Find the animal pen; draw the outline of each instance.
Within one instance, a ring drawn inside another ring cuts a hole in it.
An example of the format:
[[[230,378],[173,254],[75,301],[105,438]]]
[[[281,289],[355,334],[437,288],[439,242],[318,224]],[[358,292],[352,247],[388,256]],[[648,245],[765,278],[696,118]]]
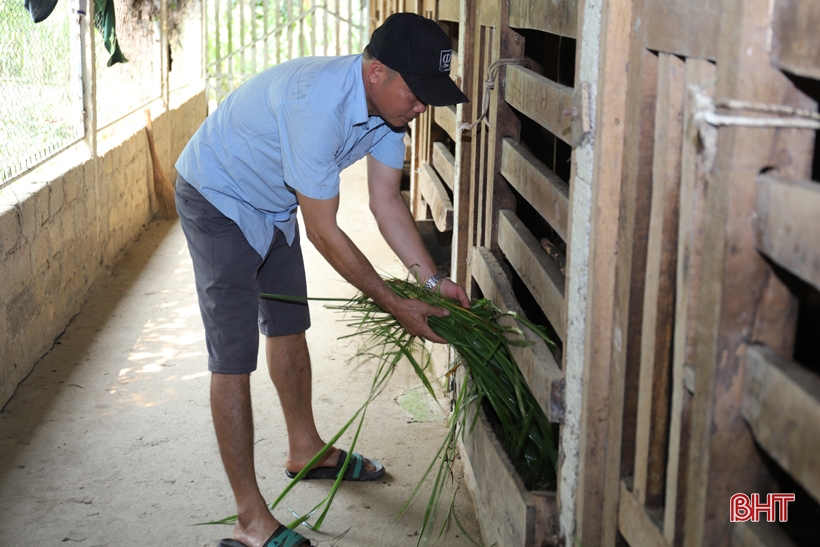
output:
[[[820,147],[816,138],[820,123],[820,4],[811,0],[416,0],[370,0],[369,6],[342,0],[290,3],[211,0],[202,4],[200,37],[208,36],[207,47],[185,59],[203,69],[195,99],[178,112],[169,98],[175,89],[168,57],[156,65],[156,94],[135,101],[164,100],[158,133],[172,134],[161,153],[167,169],[205,113],[205,88],[212,103],[253,73],[293,56],[358,53],[372,30],[393,12],[412,11],[437,20],[452,39],[452,76],[471,101],[456,107],[430,107],[408,130],[407,199],[421,229],[444,256],[445,269],[475,297],[488,297],[501,309],[522,313],[550,330],[556,349],[527,333],[532,345],[511,350],[547,418],[560,426],[557,490],[527,492],[483,414],[460,447],[485,544],[501,547],[809,546],[820,536],[820,252]],[[48,349],[22,331],[33,328],[32,302],[55,319],[54,304],[32,298],[32,280],[3,284],[2,368],[31,366]],[[21,253],[31,253],[37,230],[24,220],[42,197],[36,189],[18,207],[2,202],[4,272]],[[119,180],[107,154],[126,154],[117,148],[98,152],[88,133],[100,121],[85,117],[85,138],[92,141],[91,164],[71,168],[94,180],[77,184],[104,200],[103,182]],[[736,493],[764,498],[771,492],[796,495],[759,519],[735,518],[730,501]],[[104,249],[90,257],[93,264],[107,264],[125,236],[105,235],[117,217],[97,202],[88,211]],[[122,147],[140,160],[127,180],[150,176],[141,132]],[[40,335],[52,341],[79,305],[75,298]],[[150,213],[148,192],[132,198],[146,203],[131,222],[133,233]],[[82,272],[71,290],[82,294],[100,268]],[[23,376],[8,371],[0,375],[3,397]],[[82,248],[84,234],[50,244]],[[13,320],[16,305],[29,305],[27,322]],[[96,108],[85,93],[86,116]],[[156,51],[168,49],[163,37]]]

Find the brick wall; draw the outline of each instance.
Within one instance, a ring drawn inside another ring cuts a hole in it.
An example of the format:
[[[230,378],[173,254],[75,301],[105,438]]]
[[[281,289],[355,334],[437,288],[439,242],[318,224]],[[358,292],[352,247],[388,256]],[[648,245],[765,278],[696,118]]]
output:
[[[29,373],[37,361],[53,346],[54,342],[83,304],[87,291],[100,274],[111,268],[120,250],[136,238],[152,219],[157,207],[153,191],[153,173],[144,125],[136,124],[132,130],[118,131],[100,141],[97,159],[93,159],[83,144],[63,153],[33,173],[0,191],[0,351],[0,410],[4,406],[18,385]],[[204,119],[208,107],[203,90],[192,97],[179,99],[153,121],[158,154],[166,176],[173,182],[176,176],[173,164],[187,141]]]

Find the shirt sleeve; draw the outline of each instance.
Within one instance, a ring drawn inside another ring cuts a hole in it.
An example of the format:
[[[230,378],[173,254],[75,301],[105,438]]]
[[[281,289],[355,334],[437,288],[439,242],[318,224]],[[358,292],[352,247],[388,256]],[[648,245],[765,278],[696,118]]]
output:
[[[402,169],[404,165],[405,153],[404,132],[396,132],[388,129],[387,133],[373,144],[369,152],[376,160],[383,164],[396,169]]]
[[[315,199],[329,199],[338,195],[340,182],[338,166],[335,161],[336,153],[342,142],[341,127],[331,112],[321,108],[308,108],[302,101],[282,101],[278,111],[283,177],[286,184],[303,195]]]

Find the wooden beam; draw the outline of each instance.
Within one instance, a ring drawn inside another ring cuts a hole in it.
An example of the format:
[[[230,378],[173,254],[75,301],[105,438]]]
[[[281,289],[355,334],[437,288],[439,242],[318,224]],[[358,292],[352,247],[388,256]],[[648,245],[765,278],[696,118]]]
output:
[[[758,443],[796,480],[816,499],[820,501],[820,461],[817,456],[820,445],[820,376],[762,346],[751,346],[746,350],[745,374],[741,412],[751,428]]]
[[[698,137],[694,124],[688,124],[682,145],[680,201],[675,299],[675,323],[672,362],[672,389],[669,440],[664,511],[664,536],[669,543],[679,545],[682,539],[686,485],[686,468],[688,457],[692,393],[694,389],[694,369],[686,363],[693,363],[701,280],[702,251],[706,234],[704,229],[705,201],[707,182],[703,163],[698,161]],[[713,80],[715,72],[715,65],[702,59],[686,59],[686,83],[701,86]],[[696,106],[688,95],[685,107],[685,119],[689,119]]]
[[[659,525],[652,520],[636,496],[628,488],[624,481],[621,481],[618,525],[621,533],[629,545],[637,547],[670,547],[662,535]]]
[[[578,0],[555,0],[536,2],[529,0],[510,0],[510,26],[514,28],[528,28],[575,39],[577,35],[578,5]]]
[[[681,56],[708,59],[715,59],[717,55],[718,34],[723,3],[710,0],[646,0],[642,20],[647,22],[646,39],[646,47],[652,50],[680,55]]]
[[[449,135],[451,139],[456,140],[458,136],[456,128],[456,110],[454,106],[438,106],[433,108],[433,120]]]
[[[459,0],[439,0],[438,5],[438,20],[444,21],[459,22],[460,18],[460,4]]]
[[[761,175],[757,177],[756,224],[756,244],[758,249],[798,277],[820,289],[820,248],[817,244],[817,238],[820,233],[820,184],[815,182],[795,180],[767,175]]]
[[[455,161],[453,198],[454,206],[454,228],[452,240],[451,276],[458,284],[469,287],[467,274],[469,258],[471,256],[473,229],[469,223],[471,202],[470,197],[471,163],[473,159],[469,134],[461,134],[455,142],[454,157]],[[459,61],[457,77],[463,92],[469,97],[473,97],[473,80],[475,43],[474,20],[476,15],[472,0],[464,0],[459,5],[464,7],[463,17],[460,21],[458,43],[459,60],[467,60],[466,64]],[[456,106],[457,121],[461,123],[469,122],[471,118],[471,103],[463,103]]]
[[[425,201],[430,208],[437,229],[441,232],[452,230],[453,222],[453,206],[445,188],[438,175],[435,171],[429,164],[425,162],[420,167],[418,176],[420,192]]]
[[[815,79],[820,79],[820,42],[817,38],[817,31],[820,26],[820,4],[815,0],[776,0],[774,6],[773,22],[772,29],[771,58],[774,65],[798,75]]]
[[[443,143],[436,141],[433,145],[433,151],[431,161],[432,165],[435,169],[444,183],[452,190],[454,189],[455,171],[455,158]]]
[[[553,81],[535,72],[520,66],[509,65],[506,72],[506,100],[508,104],[536,122],[566,143],[570,143],[571,137],[571,117],[564,113],[570,111],[572,104],[573,89]]]
[[[501,173],[506,179],[550,225],[564,241],[567,241],[569,206],[569,185],[548,168],[523,146],[509,138],[505,138],[503,143],[501,167]]]
[[[554,423],[564,422],[564,376],[545,342],[526,328],[522,328],[524,338],[533,345],[526,347],[510,346],[513,356],[536,399],[550,421]],[[516,299],[512,287],[501,266],[491,252],[486,247],[474,247],[472,261],[474,278],[485,298],[489,299],[504,312],[512,311],[524,315]],[[515,323],[511,317],[501,318],[503,324],[511,325]]]
[[[592,178],[574,179],[570,184],[590,185],[592,194],[589,223],[577,237],[585,237],[584,232],[589,231],[587,296],[581,305],[586,306],[584,342],[583,395],[579,453],[579,478],[575,518],[578,530],[573,540],[587,547],[611,547],[617,541],[621,444],[623,428],[626,359],[625,326],[629,318],[628,311],[632,269],[631,260],[622,258],[632,252],[629,230],[624,227],[624,222],[631,222],[633,208],[621,199],[623,195],[632,192],[625,187],[624,171],[627,105],[629,97],[640,97],[640,87],[629,87],[630,77],[635,71],[625,61],[630,58],[633,47],[641,47],[634,39],[635,11],[641,0],[620,1],[616,10],[610,5],[603,5],[600,22],[600,43],[585,61],[599,64],[593,77],[597,77],[592,140]],[[592,3],[585,3],[585,13],[595,14]],[[569,267],[572,273],[574,258],[570,252]],[[595,44],[595,35],[584,38]]]
[[[640,372],[633,490],[641,504],[652,507],[662,507],[665,480],[669,417],[672,344],[674,321],[675,288],[681,164],[681,148],[684,122],[683,118],[685,91],[685,62],[672,55],[661,53],[658,60],[658,73],[652,197],[646,269],[640,360]]]
[[[564,294],[565,278],[555,260],[547,254],[536,239],[511,210],[499,210],[498,244],[507,259],[526,285],[560,338],[565,340],[565,303]]]

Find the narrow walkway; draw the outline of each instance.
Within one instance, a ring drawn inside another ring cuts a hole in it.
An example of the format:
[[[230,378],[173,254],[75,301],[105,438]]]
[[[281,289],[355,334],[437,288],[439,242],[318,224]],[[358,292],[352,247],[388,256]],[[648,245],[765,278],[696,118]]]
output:
[[[209,375],[189,256],[178,222],[154,222],[125,253],[115,270],[92,286],[86,305],[0,413],[0,545],[7,546],[213,546],[232,533],[229,526],[192,526],[231,515],[235,510],[213,435],[208,399]],[[356,450],[385,463],[387,476],[375,484],[346,484],[339,492],[320,532],[299,530],[323,546],[415,546],[430,487],[424,489],[405,517],[391,523],[426,469],[444,439],[446,414],[431,403],[431,421],[416,421],[396,400],[419,386],[408,366],[400,370],[370,409]],[[308,340],[313,360],[314,409],[321,432],[329,439],[353,414],[368,394],[374,365],[347,360],[356,352],[355,342],[336,340],[350,331],[338,314],[314,303]],[[252,382],[255,415],[257,472],[264,495],[272,501],[288,482],[283,469],[286,447],[282,415],[262,357]],[[377,267],[390,274],[403,275],[403,267],[384,243],[367,208],[364,162],[358,163],[343,176],[340,224]],[[347,296],[354,292],[304,239],[310,295]],[[285,501],[296,512],[308,511],[327,493],[328,482],[299,484]],[[471,536],[479,538],[474,509],[458,466],[456,514]],[[453,546],[472,545],[452,524],[439,544]],[[279,520],[292,520],[286,504],[274,510]],[[350,430],[337,445],[347,447],[353,434]]]

